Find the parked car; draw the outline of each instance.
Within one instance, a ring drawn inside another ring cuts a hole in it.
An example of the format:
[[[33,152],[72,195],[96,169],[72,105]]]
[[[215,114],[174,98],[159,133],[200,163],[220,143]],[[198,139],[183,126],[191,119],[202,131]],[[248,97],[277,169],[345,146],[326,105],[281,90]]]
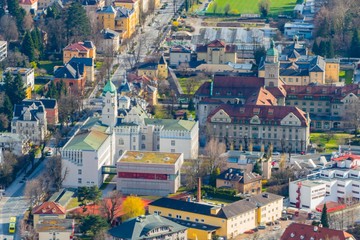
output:
[[[266,229],[266,226],[265,225],[261,225],[257,227],[259,228],[257,229],[261,230]]]
[[[252,234],[256,231],[252,230],[248,230],[248,231],[243,232],[246,234]]]
[[[285,221],[289,220],[288,219],[288,217],[286,216],[282,216],[280,219],[280,220]]]
[[[281,155],[280,154],[280,152],[273,152],[272,155],[277,156]]]

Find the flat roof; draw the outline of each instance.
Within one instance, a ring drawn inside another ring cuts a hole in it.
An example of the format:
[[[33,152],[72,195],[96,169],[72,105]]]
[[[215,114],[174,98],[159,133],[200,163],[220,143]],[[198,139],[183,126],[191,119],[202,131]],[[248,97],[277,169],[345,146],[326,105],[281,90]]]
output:
[[[58,231],[59,232],[72,232],[73,230],[73,219],[43,219],[36,225],[36,230],[39,232]]]
[[[142,151],[127,151],[119,158],[118,162],[130,163],[134,163],[161,164],[173,164],[178,160],[182,153],[174,153],[162,152]]]

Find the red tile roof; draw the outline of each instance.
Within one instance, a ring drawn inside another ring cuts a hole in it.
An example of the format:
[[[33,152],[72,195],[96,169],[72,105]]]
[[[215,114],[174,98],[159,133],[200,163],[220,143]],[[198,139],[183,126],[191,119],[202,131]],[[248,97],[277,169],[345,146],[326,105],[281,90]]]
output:
[[[89,49],[83,45],[83,42],[78,42],[76,43],[70,44],[64,48],[64,50],[71,51],[87,52]]]
[[[230,117],[232,122],[238,122],[239,120],[244,121],[242,120],[249,121],[253,116],[257,115],[262,123],[267,122],[272,125],[277,124],[275,125],[280,125],[281,120],[286,117],[289,113],[293,113],[301,122],[301,126],[308,126],[309,124],[307,117],[305,112],[296,107],[288,106],[267,106],[245,105],[223,104],[211,112],[208,117],[208,122],[218,111],[222,110],[226,112]]]
[[[246,100],[246,104],[249,105],[267,105],[272,106],[277,105],[277,100],[270,92],[265,89],[261,87],[258,91],[259,92],[255,92]]]
[[[303,224],[297,223],[293,223],[288,226],[283,234],[280,239],[281,240],[308,240],[312,238],[315,240],[325,239],[329,239],[346,240],[355,239],[352,235],[344,231],[331,229],[327,228],[318,227],[310,225]]]
[[[37,0],[20,0],[19,3],[19,4],[26,5],[33,5],[35,3],[39,1]]]
[[[344,154],[336,158],[333,158],[330,160],[334,161],[338,161],[349,160],[353,161],[354,160],[360,160],[360,156],[359,155],[355,155],[350,153],[346,154]]]
[[[206,46],[211,47],[225,47],[226,43],[225,45],[225,42],[219,40],[215,40],[211,42]]]
[[[232,52],[232,53],[236,52],[236,45],[229,45],[222,41],[218,40],[214,40],[208,44],[203,44],[197,45],[196,50],[196,52],[207,52],[207,48],[209,47],[214,48],[225,48],[225,52]]]
[[[327,211],[328,213],[338,211],[346,208],[346,205],[345,204],[341,204],[336,202],[326,202]],[[322,212],[324,204],[319,204],[316,208],[316,209],[318,212]]]
[[[33,214],[47,214],[52,215],[56,214],[59,215],[66,214],[66,209],[62,206],[59,204],[55,202],[45,202],[40,205],[34,208],[32,211]]]

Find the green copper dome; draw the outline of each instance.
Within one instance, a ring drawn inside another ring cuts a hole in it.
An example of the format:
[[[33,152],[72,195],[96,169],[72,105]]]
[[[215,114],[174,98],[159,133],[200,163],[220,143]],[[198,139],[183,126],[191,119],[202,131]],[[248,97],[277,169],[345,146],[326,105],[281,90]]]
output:
[[[112,94],[117,94],[117,90],[115,85],[113,84],[111,80],[108,80],[104,88],[103,89],[103,93],[101,94],[105,95],[108,91],[109,92]]]
[[[271,39],[270,46],[270,47],[267,51],[267,56],[278,56],[278,52],[276,48],[275,47],[274,41],[272,40]]]

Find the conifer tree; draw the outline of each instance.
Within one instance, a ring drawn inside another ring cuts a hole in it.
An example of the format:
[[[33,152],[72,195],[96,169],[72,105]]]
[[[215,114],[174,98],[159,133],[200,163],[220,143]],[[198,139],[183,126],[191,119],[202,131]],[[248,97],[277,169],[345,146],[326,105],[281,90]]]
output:
[[[319,46],[316,40],[315,40],[313,44],[312,49],[313,54],[318,55],[319,53]]]
[[[322,210],[321,219],[321,223],[324,228],[329,228],[328,218],[327,213],[327,208],[326,203],[325,203]]]
[[[353,35],[350,47],[350,54],[348,54],[352,57],[358,57],[356,58],[360,57],[360,42],[358,32],[358,30],[356,29],[353,30]]]
[[[25,34],[22,44],[22,53],[28,56],[30,62],[34,61],[35,59],[35,50],[34,43],[32,39],[31,35],[29,31],[28,30]]]

